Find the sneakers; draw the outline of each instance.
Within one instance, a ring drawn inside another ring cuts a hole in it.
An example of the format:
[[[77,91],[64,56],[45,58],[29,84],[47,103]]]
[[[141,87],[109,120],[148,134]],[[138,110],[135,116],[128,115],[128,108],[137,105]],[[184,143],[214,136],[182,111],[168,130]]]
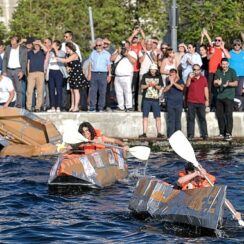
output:
[[[134,112],[133,108],[129,108],[125,110],[127,111],[125,112]]]
[[[50,108],[52,109],[49,109],[45,112],[49,113],[53,113],[56,112],[55,108]]]
[[[157,138],[164,138],[165,136],[163,134],[159,133],[157,134]]]
[[[139,134],[139,138],[147,138],[147,137],[146,133],[144,133],[140,135]]]
[[[215,137],[218,139],[224,139],[225,138],[223,134],[219,134],[219,135]]]
[[[227,132],[224,138],[225,141],[231,141],[232,140],[232,136],[228,133]]]
[[[112,111],[116,112],[125,112],[125,110],[124,109],[116,108],[116,109]]]

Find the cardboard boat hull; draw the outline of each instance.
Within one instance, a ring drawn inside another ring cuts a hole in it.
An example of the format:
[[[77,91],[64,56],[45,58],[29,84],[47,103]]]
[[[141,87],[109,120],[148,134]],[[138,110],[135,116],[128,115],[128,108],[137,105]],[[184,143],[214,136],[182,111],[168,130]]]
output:
[[[218,186],[195,189],[183,191],[173,189],[173,187],[160,180],[153,178],[146,178],[146,177],[139,180],[129,205],[129,209],[138,214],[148,215],[161,220],[175,223],[186,224],[215,230],[222,224],[224,203],[226,194],[226,186]]]
[[[96,188],[98,189],[110,186],[116,182],[127,177],[128,173],[128,167],[127,162],[123,155],[123,150],[117,149],[102,149],[89,154],[84,155],[80,154],[67,154],[59,157],[57,161],[51,170],[48,182],[49,188],[56,186],[65,186],[69,187],[74,186],[82,188]]]

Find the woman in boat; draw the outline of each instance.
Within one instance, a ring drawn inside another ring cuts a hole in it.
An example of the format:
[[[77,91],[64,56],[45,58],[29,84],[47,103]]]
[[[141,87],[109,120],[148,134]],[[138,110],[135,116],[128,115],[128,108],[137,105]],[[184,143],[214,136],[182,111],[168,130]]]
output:
[[[204,168],[200,168],[199,170],[196,169],[192,163],[188,162],[185,166],[185,171],[181,171],[179,172],[179,176],[180,176],[177,182],[178,186],[183,190],[199,188],[204,187],[210,187],[211,185],[206,179],[205,177],[206,175],[213,184],[216,182],[216,177],[210,174],[208,174]],[[242,220],[240,212],[236,211],[234,207],[230,202],[230,201],[226,199],[225,202],[232,209],[235,214],[232,216],[237,220]]]
[[[88,122],[84,122],[82,123],[81,123],[78,130],[84,137],[90,141],[90,143],[82,144],[79,146],[84,150],[85,154],[90,153],[96,150],[105,148],[107,146],[103,144],[105,143],[116,144],[122,147],[125,152],[129,149],[127,145],[125,145],[125,143],[118,139],[113,138],[102,135],[102,133],[100,130],[96,129]]]

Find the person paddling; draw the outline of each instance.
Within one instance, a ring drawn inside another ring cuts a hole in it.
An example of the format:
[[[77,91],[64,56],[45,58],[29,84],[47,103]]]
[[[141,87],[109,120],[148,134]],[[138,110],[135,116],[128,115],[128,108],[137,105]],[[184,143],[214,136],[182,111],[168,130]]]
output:
[[[122,141],[121,140],[110,137],[104,136],[100,130],[96,129],[88,122],[84,122],[79,125],[78,132],[84,136],[88,141],[92,141],[92,143],[80,144],[79,148],[80,147],[84,148],[85,154],[90,153],[98,149],[102,149],[105,148],[104,142],[105,143],[107,143],[116,144],[122,147],[123,147],[124,152],[128,151],[129,149],[129,147]]]
[[[216,177],[206,172],[205,168],[201,168],[197,170],[192,163],[188,162],[185,166],[185,171],[180,171],[179,174],[179,178],[177,182],[178,186],[183,190],[193,189],[198,188],[206,187],[210,187],[211,185],[206,179],[206,175],[210,181],[214,184],[216,181]],[[235,210],[234,206],[230,203],[230,201],[226,199],[225,201],[229,206],[231,208],[234,210],[233,219],[234,217],[238,221],[242,219],[241,217],[241,213]]]

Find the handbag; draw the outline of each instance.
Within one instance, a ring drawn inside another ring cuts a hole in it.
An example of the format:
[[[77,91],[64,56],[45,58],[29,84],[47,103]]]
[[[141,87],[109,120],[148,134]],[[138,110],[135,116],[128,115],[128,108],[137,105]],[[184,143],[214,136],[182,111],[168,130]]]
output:
[[[112,63],[111,68],[111,75],[114,76],[115,76],[116,69],[119,63],[124,57],[123,55],[116,63],[114,62]]]

